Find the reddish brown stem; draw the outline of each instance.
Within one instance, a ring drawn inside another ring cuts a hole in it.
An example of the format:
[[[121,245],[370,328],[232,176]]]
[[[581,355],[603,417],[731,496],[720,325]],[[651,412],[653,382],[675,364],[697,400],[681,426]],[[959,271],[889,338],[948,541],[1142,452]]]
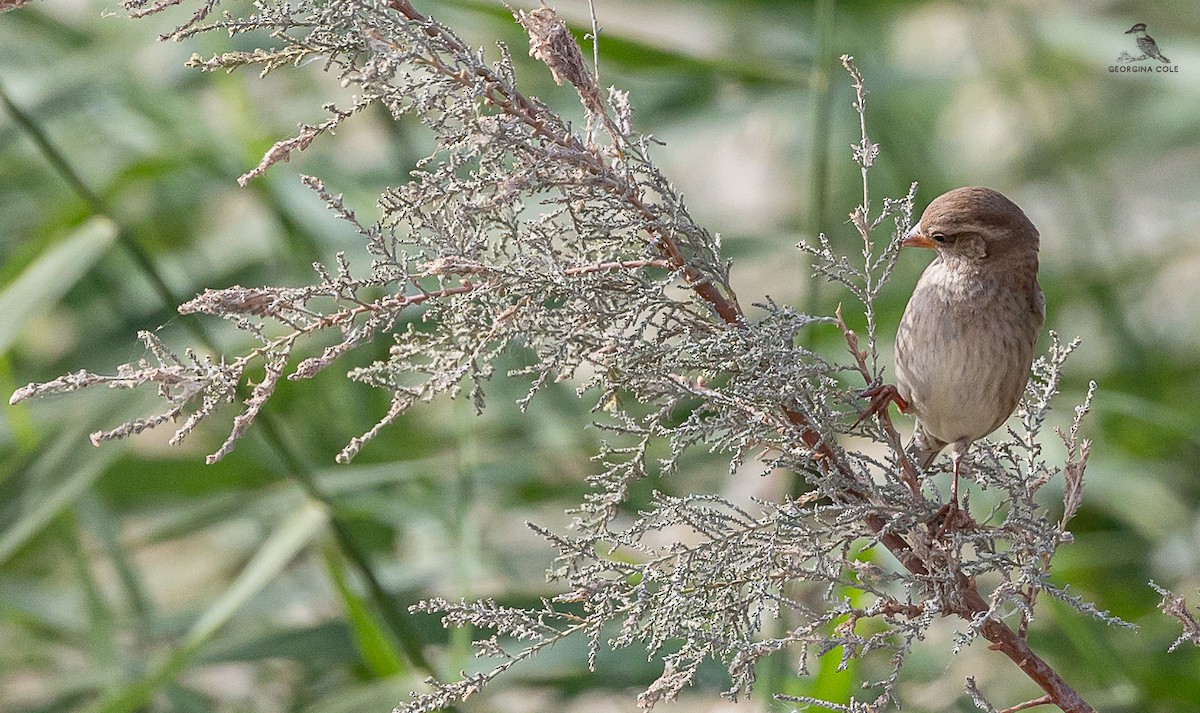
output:
[[[1046,692],[1050,703],[1057,705],[1066,713],[1096,713],[1095,709],[1089,704],[1047,663],[1030,648],[1027,642],[1006,625],[996,620],[991,620],[981,628],[982,635],[993,643],[991,648],[1005,654],[1034,682]],[[973,584],[964,594],[970,615],[959,613],[963,618],[969,620],[975,615],[987,611],[987,605]]]
[[[573,155],[580,158],[579,165],[593,175],[604,178],[601,182],[613,193],[623,197],[654,226],[661,222],[661,216],[644,202],[640,185],[627,176],[615,173],[571,132],[558,133],[549,130],[550,119],[542,115],[544,109],[513,87],[509,87],[488,68],[479,67],[474,71],[490,85],[483,96],[489,104],[522,120],[538,134],[558,145],[572,150]],[[726,324],[738,324],[743,320],[743,314],[735,298],[723,294],[702,271],[690,264],[673,236],[660,228],[649,228],[654,244],[700,298],[711,306]],[[427,36],[441,40],[457,52],[470,53],[460,40],[440,25],[432,22],[415,9],[409,0],[391,0],[390,6],[421,27]],[[470,77],[465,77],[447,67],[433,67],[446,76],[464,83],[474,82]]]
[[[876,411],[879,423],[890,445],[897,453],[901,471],[901,476],[913,490],[914,494],[920,495],[920,483],[916,468],[904,449],[900,447],[900,440],[884,403],[885,408]],[[859,349],[858,338],[854,331],[849,329],[841,315],[841,305],[835,310],[836,322],[843,333],[857,369],[869,387],[875,380],[867,365],[867,353]]]

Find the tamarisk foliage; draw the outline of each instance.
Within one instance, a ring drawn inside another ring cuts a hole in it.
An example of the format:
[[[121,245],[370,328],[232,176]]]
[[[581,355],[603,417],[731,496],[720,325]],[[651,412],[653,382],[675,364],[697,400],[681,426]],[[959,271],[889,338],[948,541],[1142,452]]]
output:
[[[640,647],[662,661],[663,674],[638,697],[644,709],[676,696],[710,658],[727,666],[732,698],[751,693],[760,659],[787,650],[804,673],[815,657],[840,649],[841,661],[880,656],[891,665],[848,704],[804,698],[782,698],[843,711],[883,711],[898,706],[897,686],[907,655],[939,618],[960,621],[956,648],[982,637],[1046,692],[1043,700],[1073,713],[1093,710],[1026,642],[1025,633],[1043,594],[1105,621],[1117,621],[1049,581],[1050,562],[1080,501],[1089,444],[1078,435],[1091,393],[1062,436],[1068,459],[1051,465],[1041,451],[1042,428],[1073,344],[1052,337],[1049,353],[1038,360],[1015,427],[1001,440],[976,444],[969,474],[992,504],[968,514],[964,527],[940,527],[941,494],[910,462],[887,415],[851,428],[861,404],[855,389],[881,379],[874,305],[896,261],[900,238],[912,222],[915,188],[902,198],[872,202],[867,177],[880,149],[867,137],[864,81],[849,56],[842,59],[854,85],[862,132],[852,154],[862,172],[863,201],[849,216],[862,241],[862,254],[841,255],[825,237],[805,246],[817,275],[844,286],[860,303],[868,326],[862,339],[837,315],[815,317],[769,301],[749,316],[738,303],[718,236],[697,223],[650,155],[655,140],[635,130],[628,95],[614,89],[602,92],[566,26],[549,7],[515,14],[531,36],[530,53],[578,90],[587,122],[583,131],[518,88],[511,55],[502,45],[492,60],[404,0],[257,0],[249,15],[214,14],[220,0],[207,0],[167,38],[181,40],[203,32],[269,32],[276,46],[191,59],[191,65],[209,71],[256,67],[264,74],[314,59],[356,91],[348,106],[325,105],[329,117],[278,143],[240,180],[244,185],[374,104],[421,121],[438,147],[402,182],[380,195],[378,219],[365,222],[316,176],[302,180],[330,209],[362,235],[372,264],[314,265],[318,279],[309,286],[208,289],[178,309],[227,319],[255,339],[256,348],[238,356],[172,352],[150,332],[140,335],[149,356],[106,375],[82,371],[18,390],[13,400],[95,386],[157,388],[165,410],[92,435],[95,444],[172,423],[177,443],[223,404],[242,402],[227,439],[207,460],[217,462],[247,432],[282,379],[309,379],[366,342],[393,340],[388,359],[349,372],[350,377],[390,393],[390,409],[336,456],[343,463],[407,409],[440,396],[467,396],[481,409],[500,354],[514,350],[528,355],[525,367],[505,375],[531,384],[523,408],[551,381],[570,381],[594,406],[596,422],[608,435],[569,532],[533,527],[559,550],[550,573],[562,592],[532,610],[433,598],[415,609],[440,614],[447,626],[469,625],[494,632],[475,646],[495,667],[451,681],[432,680],[396,710],[417,713],[452,707],[513,666],[574,635],[588,640],[591,663],[601,647]],[[736,503],[713,495],[656,496],[651,506],[631,517],[624,508],[631,483],[650,474],[675,475],[684,452],[697,447],[728,455],[731,469],[747,464],[798,473],[805,494],[775,502]],[[809,329],[841,329],[850,358],[835,362],[796,345]],[[1061,514],[1054,518],[1034,497],[1061,474],[1064,488]],[[126,0],[135,17],[184,2]],[[299,344],[334,334],[320,355],[297,359]],[[841,445],[849,433],[883,445],[868,451]],[[965,688],[982,710],[996,710],[970,680]],[[765,625],[778,618],[788,623],[782,632]],[[659,532],[679,533],[665,545]]]
[[[1190,643],[1196,646],[1200,646],[1200,619],[1189,609],[1185,598],[1152,582],[1149,585],[1158,592],[1162,598],[1158,608],[1167,616],[1177,619],[1183,626],[1181,634],[1173,644],[1167,650],[1172,653],[1185,643]]]

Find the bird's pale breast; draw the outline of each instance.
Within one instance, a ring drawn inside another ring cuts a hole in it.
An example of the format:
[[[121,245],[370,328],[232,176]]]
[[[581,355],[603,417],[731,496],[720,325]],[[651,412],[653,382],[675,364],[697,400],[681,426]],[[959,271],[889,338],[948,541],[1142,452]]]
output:
[[[1042,321],[1029,290],[953,271],[938,259],[923,274],[906,309],[898,330],[896,350],[896,384],[902,396],[910,403],[922,430],[946,443],[977,440],[998,428],[1014,410],[1028,378],[1034,346]]]

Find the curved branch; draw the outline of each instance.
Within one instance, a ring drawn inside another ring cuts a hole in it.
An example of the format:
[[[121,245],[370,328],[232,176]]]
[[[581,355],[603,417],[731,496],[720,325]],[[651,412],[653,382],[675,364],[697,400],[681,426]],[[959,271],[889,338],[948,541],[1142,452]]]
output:
[[[490,105],[524,122],[537,134],[568,150],[563,159],[573,161],[578,167],[599,178],[611,193],[623,198],[654,226],[660,225],[662,216],[646,203],[641,186],[629,175],[616,172],[596,153],[569,131],[553,132],[548,127],[553,123],[544,108],[504,81],[487,67],[475,67],[475,73],[484,79],[489,88],[481,97]],[[738,324],[744,320],[744,315],[733,294],[723,294],[706,274],[690,263],[674,236],[659,227],[649,227],[654,244],[673,268],[680,270],[685,281],[702,300],[710,305],[719,317],[728,324]],[[389,6],[420,27],[427,36],[438,39],[457,51],[469,54],[468,50],[454,34],[438,23],[421,14],[409,0],[391,0]],[[430,67],[445,76],[465,84],[474,83],[474,77],[464,76],[449,66],[432,63]]]

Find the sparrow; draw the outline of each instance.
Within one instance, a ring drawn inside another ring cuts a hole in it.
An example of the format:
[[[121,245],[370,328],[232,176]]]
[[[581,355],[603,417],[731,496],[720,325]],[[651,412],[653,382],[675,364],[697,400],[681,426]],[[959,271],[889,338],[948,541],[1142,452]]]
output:
[[[950,507],[957,508],[959,474],[962,460],[972,443],[998,429],[1014,411],[1029,379],[1035,344],[1045,320],[1044,296],[1037,281],[1039,232],[1020,208],[998,191],[980,187],[963,187],[948,192],[933,200],[901,241],[904,246],[935,249],[937,254],[921,276],[901,318],[895,344],[896,387],[876,388],[870,412],[885,408],[889,400],[917,418],[913,436],[906,451],[925,470],[948,445],[954,470]]]
[[[1137,46],[1143,54],[1160,61],[1164,63],[1170,63],[1169,59],[1162,55],[1157,46],[1156,42],[1146,33],[1147,27],[1144,23],[1137,23],[1129,30],[1123,34],[1135,34]]]

